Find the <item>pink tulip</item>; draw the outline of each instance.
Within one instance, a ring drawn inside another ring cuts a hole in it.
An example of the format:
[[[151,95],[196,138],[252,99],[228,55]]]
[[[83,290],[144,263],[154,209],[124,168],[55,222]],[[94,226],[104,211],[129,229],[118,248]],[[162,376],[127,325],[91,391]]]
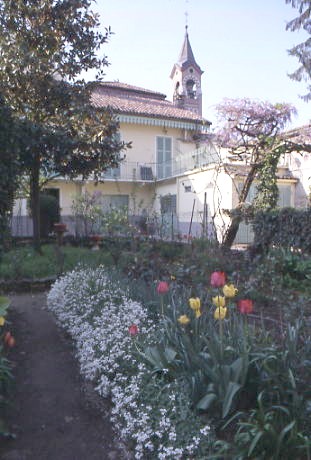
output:
[[[139,330],[137,326],[138,325],[132,324],[129,328],[128,330],[130,335],[132,336],[136,336],[138,334]]]
[[[157,290],[158,294],[164,294],[168,292],[169,290],[169,286],[167,282],[166,281],[162,281],[158,283]]]
[[[210,283],[212,287],[218,287],[216,288],[222,287],[225,285],[226,279],[225,273],[221,271],[216,271],[211,274]]]

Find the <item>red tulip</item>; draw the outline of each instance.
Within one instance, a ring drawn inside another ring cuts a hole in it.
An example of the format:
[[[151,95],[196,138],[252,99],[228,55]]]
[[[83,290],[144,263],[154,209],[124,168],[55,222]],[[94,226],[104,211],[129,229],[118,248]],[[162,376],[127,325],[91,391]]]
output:
[[[12,337],[10,331],[7,331],[4,336],[4,340],[5,344],[8,344],[8,340]]]
[[[238,308],[241,314],[247,314],[252,313],[253,309],[253,301],[250,299],[243,299],[238,301]]]
[[[129,333],[131,336],[135,336],[137,335],[139,331],[137,325],[133,324],[129,327],[128,331],[129,329]]]
[[[14,347],[16,342],[15,343],[15,338],[12,336],[11,335],[7,341],[7,345],[11,348]]]
[[[157,290],[158,294],[164,294],[168,292],[169,290],[169,286],[167,282],[166,281],[162,281],[158,283]]]
[[[221,271],[216,271],[211,274],[210,283],[212,287],[222,287],[225,285],[226,279],[225,273]]]

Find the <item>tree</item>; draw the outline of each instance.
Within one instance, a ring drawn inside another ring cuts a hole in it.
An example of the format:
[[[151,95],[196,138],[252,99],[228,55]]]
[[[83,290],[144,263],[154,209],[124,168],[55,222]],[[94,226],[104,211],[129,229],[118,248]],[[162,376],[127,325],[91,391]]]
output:
[[[17,157],[18,142],[16,134],[17,127],[15,124],[10,111],[4,103],[3,99],[0,97],[0,182],[0,257],[2,248],[5,242],[6,235],[8,234],[8,223],[13,205],[14,191],[16,187],[19,168]]]
[[[310,81],[311,79],[311,36],[305,41],[295,46],[289,50],[289,54],[298,58],[300,65],[297,70],[290,75],[291,78],[297,81],[303,81],[301,80]],[[292,31],[296,31],[301,29],[305,30],[307,34],[311,35],[311,0],[286,0],[286,3],[291,4],[294,8],[298,8],[299,15],[287,24],[286,29]],[[311,98],[311,84],[307,85],[308,91],[306,95],[302,96],[305,101],[309,101]]]
[[[106,29],[104,34],[97,31],[99,24],[98,16],[90,10],[91,0],[0,0],[0,89],[6,102],[20,122],[23,131],[22,148],[20,158],[24,173],[30,178],[31,207],[34,226],[34,244],[36,249],[40,248],[39,196],[40,190],[39,181],[40,173],[47,177],[54,175],[62,175],[73,178],[79,175],[85,178],[93,174],[95,179],[107,168],[118,164],[121,152],[126,146],[115,137],[119,125],[110,110],[98,112],[91,103],[92,85],[88,84],[81,77],[81,72],[93,69],[97,71],[96,79],[100,78],[107,63],[106,57],[98,57],[101,47],[109,38],[110,30]]]
[[[227,149],[231,159],[236,161],[236,168],[242,168],[244,176],[240,176],[242,187],[237,189],[238,197],[238,206],[230,213],[231,221],[226,230],[222,244],[226,247],[231,247],[238,231],[240,223],[243,220],[246,200],[251,187],[255,179],[259,182],[257,197],[255,199],[255,206],[272,208],[277,204],[276,172],[278,161],[281,154],[288,153],[292,151],[311,151],[311,145],[296,140],[296,138],[287,136],[283,131],[295,110],[290,104],[274,104],[267,102],[259,102],[246,99],[227,99],[217,106],[218,113],[223,124],[217,135],[217,141],[221,147]]]

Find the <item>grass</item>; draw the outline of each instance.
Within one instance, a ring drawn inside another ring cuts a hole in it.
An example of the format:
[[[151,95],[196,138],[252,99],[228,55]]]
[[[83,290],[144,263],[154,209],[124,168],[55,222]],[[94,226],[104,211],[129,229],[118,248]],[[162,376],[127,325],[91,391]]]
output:
[[[42,255],[37,254],[31,246],[19,247],[4,253],[0,265],[0,280],[29,279],[35,279],[55,276],[60,270],[60,263],[55,245],[42,245]],[[79,264],[95,267],[101,264],[109,265],[112,263],[110,253],[103,251],[94,251],[88,248],[82,247],[77,247],[65,246],[62,248],[63,254],[63,271],[66,272],[72,270]]]

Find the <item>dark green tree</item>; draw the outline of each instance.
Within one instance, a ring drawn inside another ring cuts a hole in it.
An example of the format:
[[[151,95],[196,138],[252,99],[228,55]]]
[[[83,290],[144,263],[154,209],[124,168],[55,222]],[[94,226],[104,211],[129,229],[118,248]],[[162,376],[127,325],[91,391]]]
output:
[[[8,225],[13,206],[14,192],[16,188],[19,169],[19,165],[17,159],[18,147],[17,132],[18,126],[16,126],[8,108],[4,103],[3,99],[0,96],[0,257],[6,238],[9,233]]]
[[[103,34],[99,30],[99,17],[90,10],[92,0],[0,0],[0,90],[7,105],[11,107],[13,113],[19,120],[23,131],[22,148],[20,160],[24,172],[30,179],[30,199],[34,229],[34,247],[40,250],[40,238],[39,177],[61,175],[72,178],[80,175],[85,178],[93,174],[96,179],[106,168],[116,165],[125,146],[115,135],[119,125],[110,110],[98,112],[91,103],[92,86],[86,83],[80,74],[89,70],[97,71],[96,79],[100,78],[107,63],[106,57],[100,57],[101,47],[108,39],[111,32],[107,28]]]
[[[290,75],[291,78],[297,81],[302,81],[311,82],[311,8],[311,0],[286,0],[286,3],[291,4],[293,7],[298,9],[299,15],[287,24],[286,29],[291,31],[295,31],[303,29],[309,36],[305,41],[295,46],[289,50],[289,54],[297,58],[300,64],[297,70]],[[311,84],[307,82],[307,93],[301,98],[308,102],[311,98]]]

